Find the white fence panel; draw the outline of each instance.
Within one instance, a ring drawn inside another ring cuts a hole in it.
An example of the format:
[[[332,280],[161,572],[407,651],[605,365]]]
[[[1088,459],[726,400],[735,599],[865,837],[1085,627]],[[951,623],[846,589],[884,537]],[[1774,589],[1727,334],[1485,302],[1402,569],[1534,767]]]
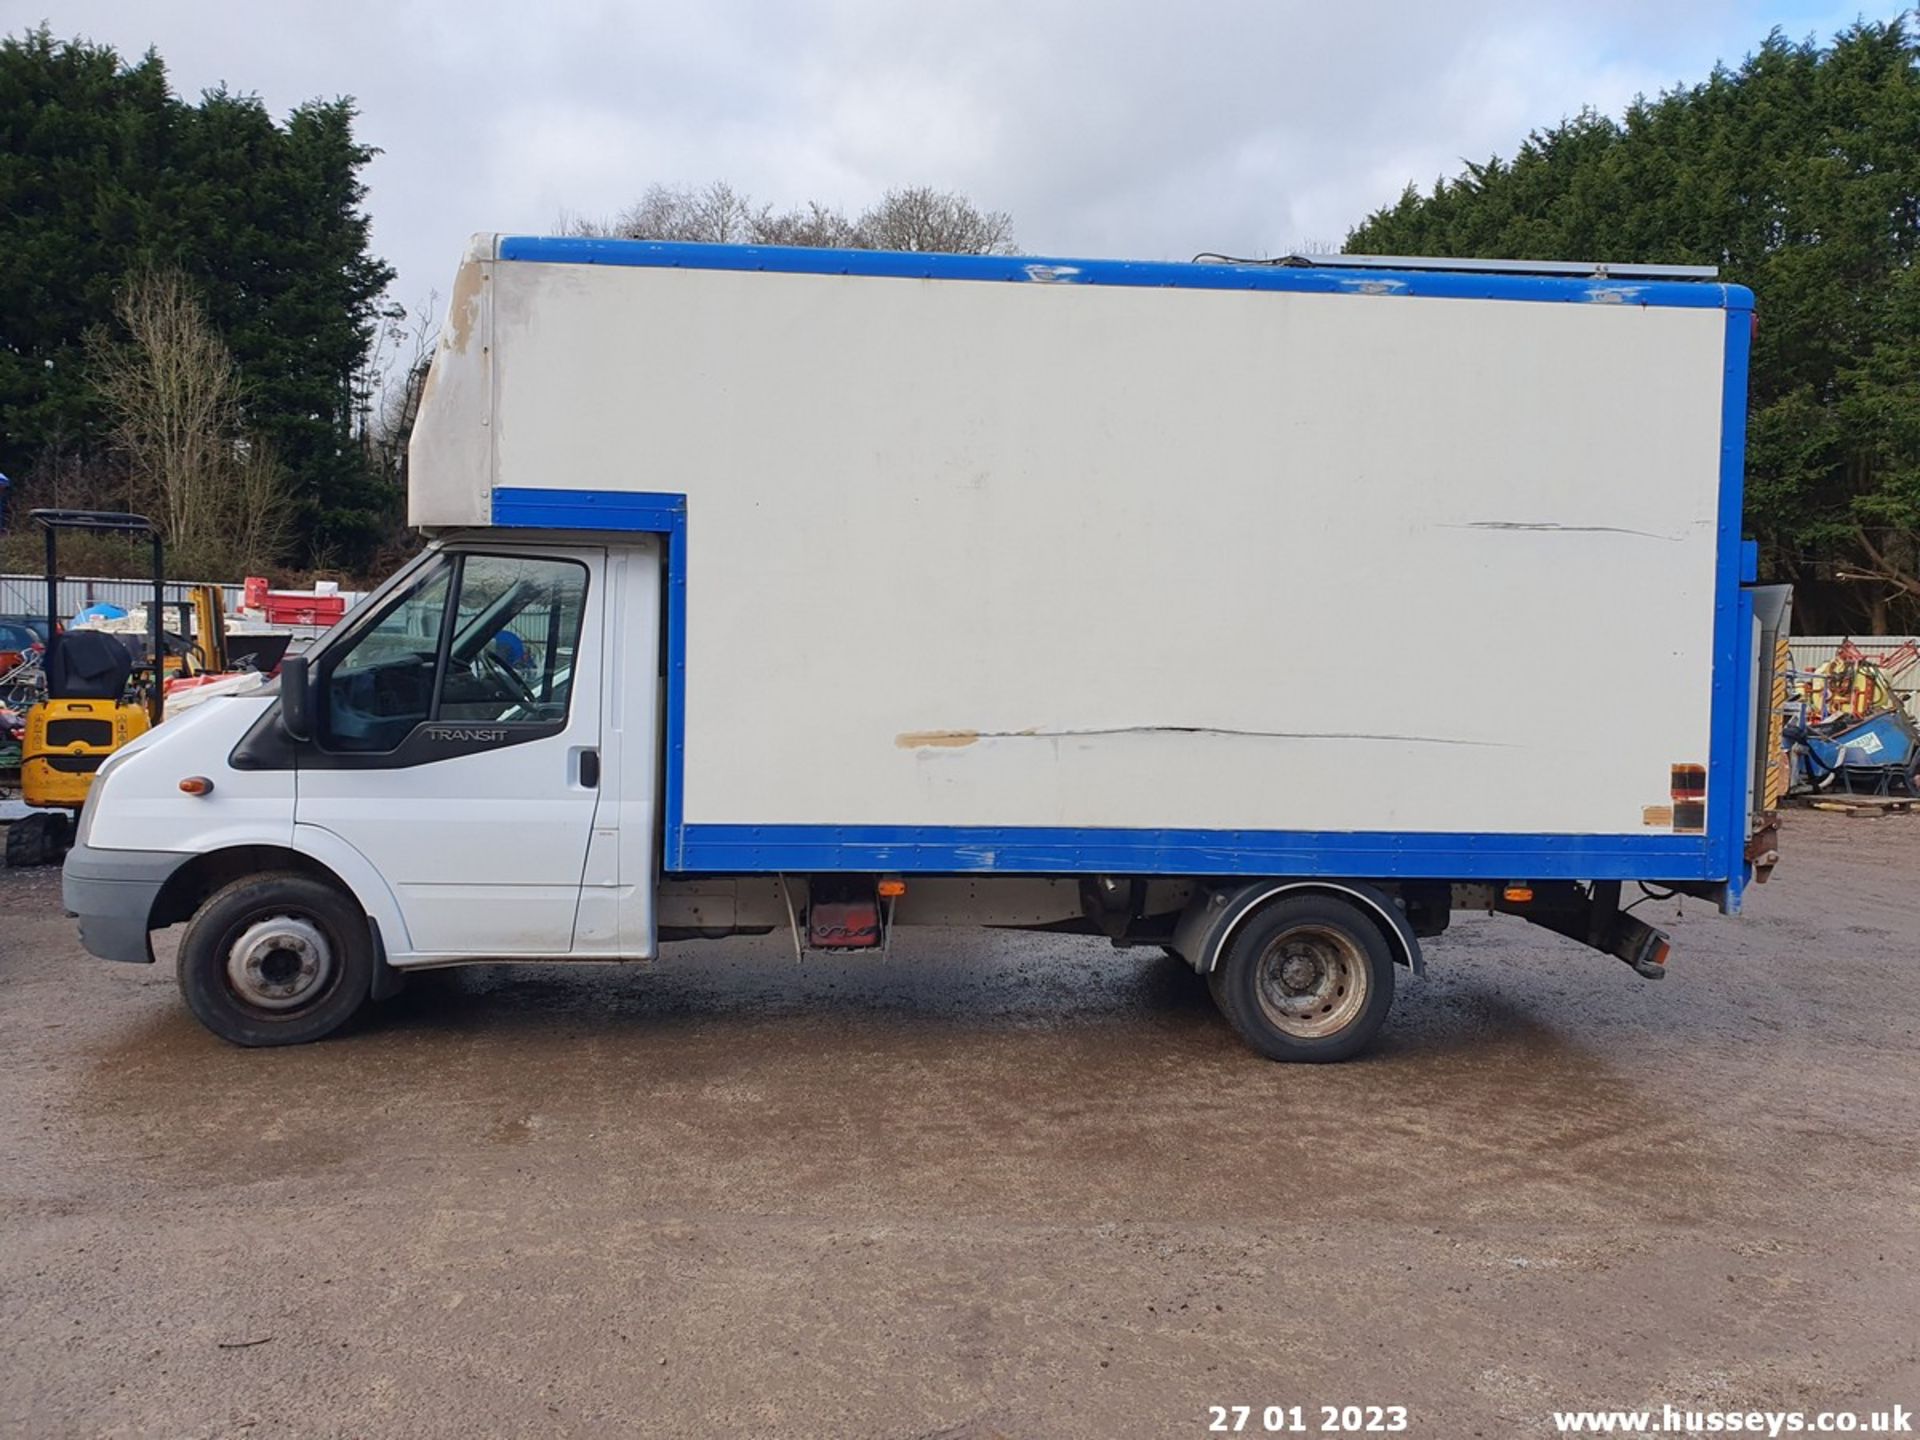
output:
[[[103,602],[128,610],[145,607],[152,595],[152,580],[78,576],[61,578],[59,593],[59,618],[64,622],[86,606]],[[0,574],[0,615],[44,616],[46,603],[46,588],[43,574]],[[186,600],[190,587],[198,582],[178,580],[166,582],[165,593],[169,605]],[[237,584],[221,584],[224,607],[230,614],[240,600],[243,587]]]

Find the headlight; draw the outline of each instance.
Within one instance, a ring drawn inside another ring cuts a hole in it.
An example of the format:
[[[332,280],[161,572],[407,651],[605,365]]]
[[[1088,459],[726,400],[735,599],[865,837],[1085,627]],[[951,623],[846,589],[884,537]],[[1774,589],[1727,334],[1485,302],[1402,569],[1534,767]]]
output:
[[[73,843],[75,847],[85,847],[89,835],[94,807],[94,799],[100,787],[101,773],[97,771],[83,801],[76,825]]]
[[[123,754],[124,750],[118,750],[105,758],[88,787],[76,824],[73,844],[77,847],[87,844],[94,815],[97,808],[97,798],[110,771]]]

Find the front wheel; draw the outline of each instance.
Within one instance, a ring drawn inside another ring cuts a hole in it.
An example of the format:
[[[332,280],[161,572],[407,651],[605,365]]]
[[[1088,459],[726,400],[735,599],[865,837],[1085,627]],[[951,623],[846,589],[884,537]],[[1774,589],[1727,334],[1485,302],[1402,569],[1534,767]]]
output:
[[[1327,1062],[1347,1059],[1365,1048],[1383,1024],[1392,1003],[1395,964],[1385,936],[1364,911],[1337,896],[1315,894],[1280,899],[1257,910],[1240,924],[1207,976],[1215,1002],[1246,1043],[1263,1056],[1276,1061]]]
[[[179,950],[178,981],[185,1000],[198,1019],[220,1038],[241,1046],[285,1045],[320,1039],[346,1023],[368,998],[373,971],[373,946],[365,917],[355,901],[331,884],[291,871],[246,877],[223,887],[202,904],[185,930]]]

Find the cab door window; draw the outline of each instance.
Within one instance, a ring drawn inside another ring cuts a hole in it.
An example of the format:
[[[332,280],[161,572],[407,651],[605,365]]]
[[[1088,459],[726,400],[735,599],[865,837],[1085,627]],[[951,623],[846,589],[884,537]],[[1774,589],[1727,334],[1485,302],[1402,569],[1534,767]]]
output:
[[[579,562],[477,554],[464,557],[436,720],[500,723],[558,723],[566,721],[585,602],[587,571]]]
[[[444,562],[425,572],[390,606],[377,623],[349,642],[347,650],[330,653],[321,662],[322,694],[320,738],[327,750],[376,753],[394,749],[420,724],[431,718],[437,660],[453,566]]]
[[[443,721],[556,729],[566,722],[585,606],[587,567],[573,560],[465,553],[423,572],[373,625],[321,660],[321,742],[328,751],[371,754],[394,751],[424,722]]]

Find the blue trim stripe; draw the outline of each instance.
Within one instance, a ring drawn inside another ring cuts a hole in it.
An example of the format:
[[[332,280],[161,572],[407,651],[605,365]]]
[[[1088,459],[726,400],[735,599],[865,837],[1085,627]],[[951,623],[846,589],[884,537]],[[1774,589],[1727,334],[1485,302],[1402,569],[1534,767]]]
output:
[[[664,840],[662,864],[668,871],[683,869],[684,812],[687,572],[688,555],[687,498],[683,494],[499,487],[493,491],[492,524],[504,527],[594,530],[664,535],[666,542],[667,594],[667,633],[666,760],[662,791]]]
[[[1736,911],[1746,875],[1747,772],[1743,766],[1756,699],[1751,693],[1751,601],[1742,589],[1745,545],[1742,538],[1745,446],[1752,317],[1733,311],[1727,315],[1722,404],[1722,442],[1718,512],[1708,774],[1708,833],[1716,859],[1716,878],[1728,881],[1727,909]]]
[[[495,526],[620,531],[669,534],[685,530],[686,496],[677,494],[501,487],[493,491],[492,522]]]
[[[1513,300],[1751,311],[1754,297],[1745,287],[1706,282],[1618,280],[1437,271],[1396,271],[1312,266],[1235,265],[1021,256],[979,256],[560,237],[502,236],[497,240],[497,258],[502,261],[995,282]]]
[[[685,827],[682,870],[709,873],[889,871],[908,873],[1050,873],[1109,872],[1160,875],[1256,875],[1429,878],[1457,880],[1640,879],[1713,879],[1712,852],[1705,837],[1662,834],[1611,836],[1518,834],[949,827],[742,825],[695,823]]]

